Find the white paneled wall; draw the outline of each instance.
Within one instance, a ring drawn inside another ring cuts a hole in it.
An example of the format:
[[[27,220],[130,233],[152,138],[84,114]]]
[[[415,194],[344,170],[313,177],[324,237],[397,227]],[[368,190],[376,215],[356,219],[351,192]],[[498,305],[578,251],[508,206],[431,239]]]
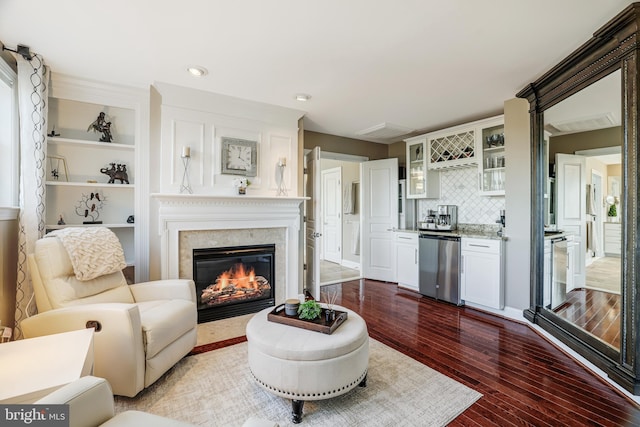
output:
[[[440,173],[441,190],[439,199],[422,199],[418,201],[418,218],[421,219],[427,214],[427,210],[431,209],[435,210],[438,205],[458,205],[458,223],[465,224],[494,224],[499,217],[500,210],[505,208],[505,197],[488,197],[480,196],[478,184],[478,169],[474,167],[457,169],[443,170]]]
[[[225,196],[238,193],[233,184],[238,175],[222,174],[222,147],[221,138],[226,137],[257,141],[257,176],[248,178],[251,182],[246,194],[260,196],[276,196],[278,187],[277,165],[280,159],[286,159],[286,167],[284,171],[284,181],[288,196],[296,196],[298,192],[298,119],[303,115],[301,111],[247,101],[222,95],[163,84],[155,84],[162,97],[160,126],[161,132],[161,193],[178,193],[182,183],[184,168],[181,156],[183,147],[189,146],[191,154],[189,169],[189,180],[194,194]]]

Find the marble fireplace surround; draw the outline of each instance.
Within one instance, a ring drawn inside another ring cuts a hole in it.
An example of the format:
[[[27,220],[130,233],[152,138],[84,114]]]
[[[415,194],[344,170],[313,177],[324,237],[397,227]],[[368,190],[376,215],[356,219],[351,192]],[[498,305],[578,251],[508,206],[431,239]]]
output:
[[[300,207],[305,198],[258,196],[223,196],[168,194],[151,194],[159,205],[159,233],[161,237],[161,275],[163,279],[176,278],[192,278],[192,248],[203,248],[272,243],[276,245],[275,277],[276,281],[276,304],[283,303],[286,298],[299,295],[301,288],[298,283],[300,259],[299,236],[301,222]]]

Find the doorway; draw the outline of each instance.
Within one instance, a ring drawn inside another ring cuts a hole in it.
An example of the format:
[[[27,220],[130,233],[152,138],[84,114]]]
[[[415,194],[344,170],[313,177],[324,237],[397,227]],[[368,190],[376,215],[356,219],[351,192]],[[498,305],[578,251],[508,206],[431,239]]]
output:
[[[343,252],[351,250],[353,255],[359,255],[357,248],[359,244],[359,230],[354,230],[354,227],[359,227],[355,206],[356,202],[357,191],[353,188],[354,184],[346,183],[343,187],[343,169],[347,169],[348,175],[352,179],[359,163],[345,164],[335,167],[330,167],[333,162],[326,162],[321,159],[321,213],[322,225],[321,229],[322,241],[320,261],[320,286],[327,285],[360,278],[360,266],[358,262],[347,254],[343,257]],[[350,234],[346,235],[343,231],[344,227],[351,228]],[[341,220],[346,217],[345,223]],[[346,187],[351,184],[351,188]]]
[[[319,236],[315,242],[318,252],[319,286],[327,285],[361,278],[360,245],[360,230],[359,185],[360,163],[367,161],[367,157],[321,151],[319,155],[319,166],[313,177],[306,175],[307,182],[305,188],[310,186],[309,181],[316,179],[320,182],[317,187],[319,194],[307,194],[314,199],[311,204],[317,202]],[[340,185],[336,184],[336,170],[340,170]],[[314,262],[307,253],[306,260],[307,264]],[[329,192],[331,201],[326,200]],[[334,222],[334,224],[325,224],[325,222]],[[333,249],[340,247],[339,252]],[[305,158],[309,154],[305,151]]]

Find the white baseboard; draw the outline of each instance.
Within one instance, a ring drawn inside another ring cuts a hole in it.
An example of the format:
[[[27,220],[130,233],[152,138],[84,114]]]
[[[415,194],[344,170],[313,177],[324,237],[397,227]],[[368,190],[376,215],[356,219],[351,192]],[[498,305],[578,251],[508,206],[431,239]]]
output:
[[[523,322],[528,322],[525,318],[523,313],[523,309],[519,309],[511,307],[505,306],[502,310],[496,309],[465,301],[465,306],[480,310],[516,321]]]

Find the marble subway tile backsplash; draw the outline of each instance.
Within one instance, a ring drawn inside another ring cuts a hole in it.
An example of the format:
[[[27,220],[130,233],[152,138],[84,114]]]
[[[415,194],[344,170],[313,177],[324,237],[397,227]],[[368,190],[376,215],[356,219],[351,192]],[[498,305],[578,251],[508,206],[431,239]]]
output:
[[[500,211],[505,208],[505,198],[497,196],[487,197],[479,195],[478,174],[478,169],[474,167],[457,169],[446,170],[440,171],[441,190],[439,199],[420,199],[417,204],[418,216],[419,220],[425,217],[429,209],[435,210],[438,205],[458,205],[458,223],[471,224],[494,224],[499,217]]]

